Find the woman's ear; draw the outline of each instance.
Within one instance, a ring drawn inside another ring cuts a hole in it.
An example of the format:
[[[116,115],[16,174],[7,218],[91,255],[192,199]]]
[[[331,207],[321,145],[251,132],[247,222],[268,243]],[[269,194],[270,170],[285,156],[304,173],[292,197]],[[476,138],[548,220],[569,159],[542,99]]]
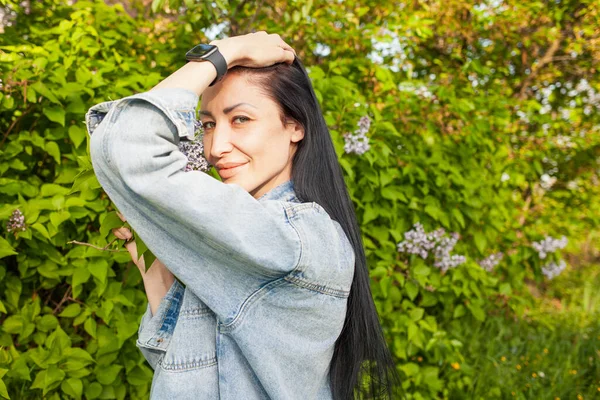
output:
[[[286,128],[292,130],[291,133],[291,142],[296,143],[303,139],[304,137],[304,127],[298,122],[292,119],[287,119],[286,122]]]

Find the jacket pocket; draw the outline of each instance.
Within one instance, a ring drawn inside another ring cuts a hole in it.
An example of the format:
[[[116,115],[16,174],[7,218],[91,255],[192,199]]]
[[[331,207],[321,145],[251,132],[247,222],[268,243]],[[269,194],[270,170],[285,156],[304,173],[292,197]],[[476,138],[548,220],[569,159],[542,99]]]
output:
[[[164,356],[161,360],[160,366],[163,371],[180,372],[211,367],[217,365],[216,352],[216,334],[217,324],[215,314],[190,291],[186,290],[183,297],[182,304],[174,330]]]

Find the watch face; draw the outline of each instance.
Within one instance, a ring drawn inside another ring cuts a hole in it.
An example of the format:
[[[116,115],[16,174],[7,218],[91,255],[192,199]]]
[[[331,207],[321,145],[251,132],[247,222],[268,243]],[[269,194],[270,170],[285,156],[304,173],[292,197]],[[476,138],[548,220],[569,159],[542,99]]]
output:
[[[199,44],[190,50],[186,53],[186,57],[188,60],[201,59],[205,57],[215,50],[217,46],[206,44]]]

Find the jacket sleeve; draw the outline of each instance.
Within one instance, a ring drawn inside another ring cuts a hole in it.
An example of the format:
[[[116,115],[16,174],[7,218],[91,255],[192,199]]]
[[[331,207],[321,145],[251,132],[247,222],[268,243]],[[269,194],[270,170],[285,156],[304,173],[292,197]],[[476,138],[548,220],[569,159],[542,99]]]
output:
[[[194,134],[195,110],[199,97],[189,90],[168,88],[155,90],[94,106],[86,113],[86,123],[90,136],[90,153],[95,174],[105,191],[136,232],[159,259],[192,291],[223,320],[233,319],[246,299],[267,282],[283,276],[295,268],[300,259],[301,245],[298,234],[288,220],[284,203],[275,201],[260,202],[238,185],[223,183],[200,171],[183,172],[188,161],[177,145],[182,138],[192,138]]]
[[[184,291],[183,287],[176,279],[161,301],[155,315],[152,315],[150,305],[148,304],[146,311],[142,317],[138,331],[138,338],[136,344],[152,368],[155,370],[164,355],[171,340],[180,310]]]

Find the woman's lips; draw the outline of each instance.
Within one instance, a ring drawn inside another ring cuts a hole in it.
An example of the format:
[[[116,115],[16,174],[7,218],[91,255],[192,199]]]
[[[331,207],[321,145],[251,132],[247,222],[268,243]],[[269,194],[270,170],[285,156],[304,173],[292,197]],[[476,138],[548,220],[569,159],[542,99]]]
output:
[[[233,176],[237,173],[238,173],[241,168],[242,167],[246,165],[247,163],[246,164],[242,164],[231,168],[224,168],[218,169],[218,172],[222,179],[223,178],[229,178]]]

